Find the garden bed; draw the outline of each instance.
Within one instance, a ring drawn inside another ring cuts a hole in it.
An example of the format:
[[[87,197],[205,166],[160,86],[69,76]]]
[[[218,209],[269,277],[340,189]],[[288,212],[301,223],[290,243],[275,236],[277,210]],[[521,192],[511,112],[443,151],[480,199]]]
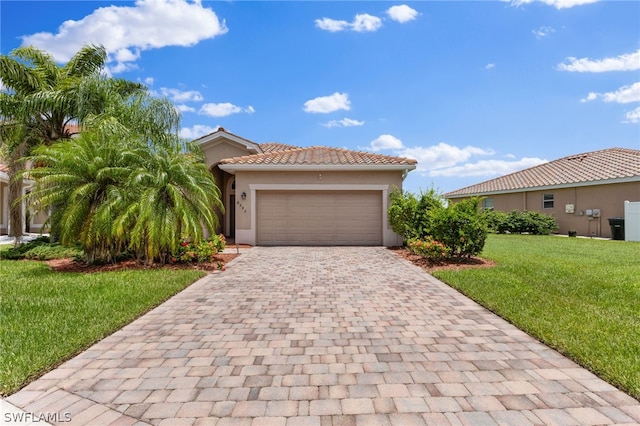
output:
[[[132,260],[123,261],[98,265],[88,265],[85,263],[76,261],[73,259],[55,259],[46,262],[53,271],[60,272],[73,272],[94,273],[124,270],[166,269],[190,269],[201,270],[207,272],[211,272],[224,270],[227,264],[240,255],[236,253],[229,253],[227,254],[219,254],[215,256],[212,262],[192,263],[176,263],[164,265],[148,265]]]
[[[415,254],[403,247],[393,247],[392,250],[397,254],[428,272],[432,272],[442,270],[457,270],[473,268],[487,268],[495,266],[497,264],[490,260],[479,257],[472,257],[467,259],[463,259],[459,261],[455,260],[437,261],[438,262],[432,261],[422,256]]]

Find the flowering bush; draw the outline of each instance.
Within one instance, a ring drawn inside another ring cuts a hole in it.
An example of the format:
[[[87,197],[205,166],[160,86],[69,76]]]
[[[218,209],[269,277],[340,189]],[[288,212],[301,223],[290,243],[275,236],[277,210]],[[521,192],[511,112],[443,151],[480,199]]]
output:
[[[221,234],[212,237],[197,244],[184,240],[181,243],[177,251],[172,260],[176,262],[198,262],[196,263],[211,262],[214,260],[215,255],[223,251],[226,245],[226,238]]]
[[[411,252],[424,257],[434,262],[441,261],[448,258],[450,251],[444,244],[429,237],[424,240],[418,239],[413,239],[408,242],[408,247]]]

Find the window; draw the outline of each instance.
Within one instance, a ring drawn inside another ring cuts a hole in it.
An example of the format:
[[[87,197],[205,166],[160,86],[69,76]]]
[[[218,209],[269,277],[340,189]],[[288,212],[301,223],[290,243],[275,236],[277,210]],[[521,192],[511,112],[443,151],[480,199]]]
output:
[[[482,201],[482,208],[483,210],[487,210],[489,211],[494,210],[494,199],[492,198],[484,198]]]
[[[554,208],[554,195],[552,194],[543,194],[543,208],[545,209]]]

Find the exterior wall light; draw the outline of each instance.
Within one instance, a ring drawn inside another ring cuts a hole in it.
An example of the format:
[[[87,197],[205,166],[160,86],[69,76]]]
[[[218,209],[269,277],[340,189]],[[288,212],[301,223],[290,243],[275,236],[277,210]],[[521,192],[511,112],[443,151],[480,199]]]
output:
[[[241,198],[244,200],[245,200],[247,196],[246,192],[242,192],[241,194]]]

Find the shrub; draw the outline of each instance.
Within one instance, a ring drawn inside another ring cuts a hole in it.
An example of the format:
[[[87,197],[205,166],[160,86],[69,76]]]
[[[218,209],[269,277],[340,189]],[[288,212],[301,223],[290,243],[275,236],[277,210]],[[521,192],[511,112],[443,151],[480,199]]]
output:
[[[429,234],[429,210],[443,206],[443,201],[441,196],[433,189],[420,193],[419,198],[409,192],[403,192],[396,188],[390,195],[391,202],[387,212],[390,224],[394,232],[400,235],[407,240],[418,238],[423,238]]]
[[[552,232],[557,231],[558,227],[556,220],[553,216],[544,214],[536,211],[523,211],[513,210],[508,213],[497,211],[493,211],[485,213],[490,229],[495,232],[500,234],[507,233],[527,233],[537,235],[547,235]]]
[[[424,257],[434,262],[438,262],[447,259],[449,256],[449,249],[444,244],[429,237],[423,240],[419,239],[413,239],[408,242],[408,248],[411,252]]]
[[[197,244],[184,240],[181,243],[177,251],[173,256],[173,260],[177,262],[195,262],[199,263],[212,262],[217,254],[223,251],[226,245],[226,240],[223,234],[219,234]]]
[[[479,210],[479,199],[471,198],[443,207],[430,210],[430,235],[436,240],[441,242],[448,248],[450,257],[460,260],[479,254],[484,247],[488,231],[486,218]]]
[[[43,236],[27,242],[23,243],[3,251],[1,256],[3,259],[18,260],[24,259],[37,260],[46,260],[68,258],[78,258],[83,256],[83,250],[73,247],[63,246],[57,243],[51,243],[49,237]]]

